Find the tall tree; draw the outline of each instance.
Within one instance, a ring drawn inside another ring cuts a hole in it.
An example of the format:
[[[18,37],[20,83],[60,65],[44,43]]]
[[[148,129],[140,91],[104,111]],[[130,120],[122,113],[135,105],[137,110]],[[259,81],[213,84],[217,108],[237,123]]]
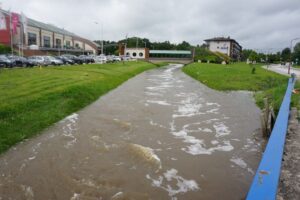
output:
[[[283,49],[281,53],[281,55],[282,61],[286,62],[290,60],[291,51],[290,48],[286,47],[288,48]]]
[[[297,43],[294,48],[293,54],[292,57],[294,62],[299,65],[300,59],[300,43]]]
[[[243,49],[242,52],[242,61],[246,61],[249,57],[250,55],[253,51],[254,50],[248,49]]]
[[[257,53],[254,51],[252,51],[249,56],[248,59],[251,61],[259,61],[259,57]]]
[[[191,46],[188,42],[184,41],[183,42],[177,45],[176,49],[179,50],[190,50],[191,48]]]

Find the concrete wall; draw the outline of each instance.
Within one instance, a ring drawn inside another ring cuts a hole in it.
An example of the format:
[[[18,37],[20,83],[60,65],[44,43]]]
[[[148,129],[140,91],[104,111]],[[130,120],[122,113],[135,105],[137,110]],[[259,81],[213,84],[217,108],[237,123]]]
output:
[[[154,63],[159,63],[163,62],[170,63],[175,63],[186,64],[193,63],[193,59],[189,58],[152,58],[154,57],[148,59],[150,60],[147,61]]]
[[[94,55],[95,53],[96,55],[96,50],[92,47],[89,45],[85,43],[84,46],[85,44],[85,48],[83,48],[87,51],[92,51]]]
[[[129,48],[125,49],[125,55],[129,56],[133,58],[140,59],[145,59],[146,57],[146,49],[144,48]]]
[[[74,40],[74,45],[72,45],[76,48],[77,45],[75,44],[78,44],[79,48],[84,49],[84,45],[83,42],[82,42],[78,40]]]

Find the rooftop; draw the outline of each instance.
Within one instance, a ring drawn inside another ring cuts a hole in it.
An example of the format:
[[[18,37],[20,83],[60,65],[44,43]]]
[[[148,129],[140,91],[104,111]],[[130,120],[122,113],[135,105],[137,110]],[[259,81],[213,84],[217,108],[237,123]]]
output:
[[[190,55],[191,53],[191,51],[181,50],[150,50],[149,53],[152,54],[183,54]]]

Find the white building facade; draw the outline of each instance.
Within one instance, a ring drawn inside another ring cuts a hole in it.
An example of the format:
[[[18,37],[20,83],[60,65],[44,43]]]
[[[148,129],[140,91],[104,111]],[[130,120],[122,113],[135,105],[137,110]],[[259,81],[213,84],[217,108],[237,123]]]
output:
[[[213,52],[219,52],[229,56],[230,57],[236,60],[241,60],[242,46],[240,46],[238,42],[233,39],[229,38],[231,37],[226,38],[222,37],[218,37],[214,38],[205,40],[208,46],[208,49]]]
[[[145,59],[149,57],[148,54],[149,56],[149,50],[146,48],[125,48],[125,54],[126,56],[130,56],[131,58],[140,59]]]

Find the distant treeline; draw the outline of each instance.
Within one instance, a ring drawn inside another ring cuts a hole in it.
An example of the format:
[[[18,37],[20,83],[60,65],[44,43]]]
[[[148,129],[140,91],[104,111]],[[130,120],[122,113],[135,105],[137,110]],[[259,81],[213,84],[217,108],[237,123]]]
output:
[[[220,63],[223,61],[229,62],[232,61],[228,56],[218,52],[217,53],[209,51],[205,44],[199,45],[194,46],[185,41],[178,44],[172,43],[170,41],[158,42],[151,42],[149,39],[145,38],[132,37],[118,41],[104,41],[104,53],[108,55],[118,55],[118,44],[121,43],[126,44],[128,48],[132,48],[136,47],[141,48],[146,47],[152,50],[191,50],[195,49],[195,60],[200,60],[205,62],[208,61],[215,63]],[[294,46],[292,55],[290,48],[284,48],[281,52],[273,53],[260,53],[254,50],[248,49],[243,49],[241,57],[241,61],[245,61],[248,59],[252,61],[261,62],[275,63],[284,62],[289,62],[291,58],[293,62],[299,64],[300,58],[300,43],[298,43]],[[96,43],[101,44],[101,41],[95,41]]]
[[[300,43],[298,43],[293,47],[293,51],[291,54],[291,49],[287,47],[285,48],[280,52],[281,51],[274,53],[260,53],[250,49],[244,49],[242,54],[242,58],[243,60],[247,60],[248,59],[252,61],[263,62],[271,63],[288,62],[292,61],[293,62],[298,65],[299,65],[300,57]]]
[[[121,43],[126,44],[128,48],[136,48],[134,47],[142,48],[146,47],[152,50],[189,50],[194,49],[192,45],[185,41],[182,42],[178,44],[175,44],[168,41],[160,42],[152,42],[148,39],[147,38],[143,38],[131,37],[133,38],[128,38],[123,40],[117,41],[105,41],[103,42],[104,46],[104,53],[109,55],[110,54],[118,54],[118,44]],[[97,41],[93,41],[101,45],[101,43],[98,39]]]

